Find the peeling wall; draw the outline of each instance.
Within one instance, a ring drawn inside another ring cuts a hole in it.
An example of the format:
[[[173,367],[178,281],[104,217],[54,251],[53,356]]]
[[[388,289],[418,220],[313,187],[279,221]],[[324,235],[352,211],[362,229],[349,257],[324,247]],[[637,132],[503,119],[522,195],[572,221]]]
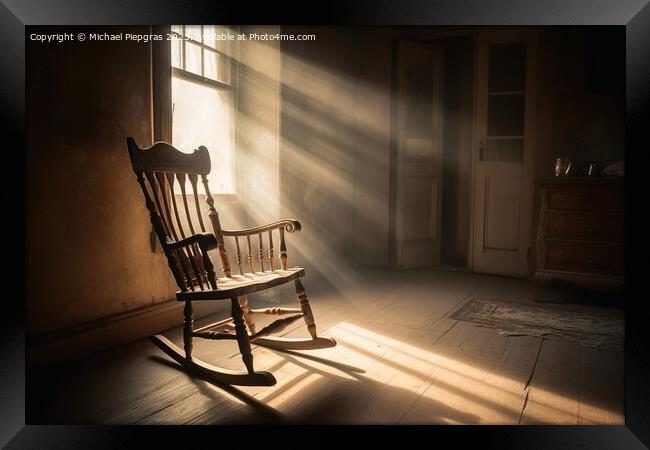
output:
[[[151,144],[150,46],[126,41],[47,44],[27,41],[27,206],[27,245],[26,249],[28,334],[40,334],[173,298],[176,288],[162,253],[151,253],[149,242],[151,227],[142,196],[130,165],[124,138],[132,135],[141,146]],[[149,27],[114,28],[116,32],[148,33]],[[50,26],[48,33],[57,32]]]

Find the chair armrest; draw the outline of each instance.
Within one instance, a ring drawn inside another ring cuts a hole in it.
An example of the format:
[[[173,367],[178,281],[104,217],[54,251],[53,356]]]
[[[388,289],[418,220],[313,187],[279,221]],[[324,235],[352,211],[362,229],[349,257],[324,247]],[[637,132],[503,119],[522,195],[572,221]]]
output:
[[[301,224],[297,220],[289,219],[285,219],[273,223],[252,228],[236,230],[222,230],[222,236],[246,236],[258,234],[271,230],[283,228],[290,233],[301,230]]]
[[[213,250],[218,248],[218,242],[214,234],[205,232],[193,235],[186,238],[178,241],[174,241],[167,244],[170,249],[175,250],[196,243],[198,244],[202,251],[207,252],[205,251]]]

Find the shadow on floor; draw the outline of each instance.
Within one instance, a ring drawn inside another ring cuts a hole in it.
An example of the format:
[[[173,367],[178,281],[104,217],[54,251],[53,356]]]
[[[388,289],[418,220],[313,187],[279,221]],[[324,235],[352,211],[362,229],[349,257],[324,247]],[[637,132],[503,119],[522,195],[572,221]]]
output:
[[[215,407],[201,412],[201,423],[256,424],[318,424],[373,423],[373,411],[387,411],[383,403],[400,402],[414,395],[412,391],[390,386],[362,375],[365,371],[356,367],[314,356],[291,351],[280,351],[278,355],[283,355],[284,363],[291,362],[309,370],[282,387],[275,388],[262,401],[234,386],[209,381],[187,374],[189,378],[201,393],[215,402]],[[419,417],[422,423],[478,423],[480,418],[473,414],[463,412],[441,402],[421,397],[414,397],[413,403],[417,400],[419,409],[428,411],[427,415]],[[290,410],[290,415],[284,414],[267,404],[271,400],[280,397],[295,384],[315,373],[324,376],[326,382],[336,377],[335,393],[315,386],[297,393],[310,401],[294,401],[294,406]],[[224,399],[222,394],[210,387],[216,387],[248,405],[248,411],[224,420],[224,409],[220,406]],[[299,360],[303,358],[329,366],[349,375],[352,379],[340,377],[305,364]],[[359,400],[372,401],[373,396],[367,394],[380,391],[384,399],[381,407],[365,409]],[[150,356],[151,359],[185,373],[184,369],[176,363],[159,356]],[[349,412],[364,409],[363,415],[350,420]],[[388,423],[397,423],[402,417],[394,416]],[[148,416],[148,422],[160,423],[154,417]],[[382,417],[375,423],[387,423],[386,417]],[[351,392],[355,395],[344,395]]]

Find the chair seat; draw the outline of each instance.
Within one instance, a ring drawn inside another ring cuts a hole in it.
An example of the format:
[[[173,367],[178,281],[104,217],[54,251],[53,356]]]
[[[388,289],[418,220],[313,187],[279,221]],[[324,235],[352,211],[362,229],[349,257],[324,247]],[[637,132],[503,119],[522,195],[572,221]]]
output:
[[[305,268],[297,267],[284,270],[280,269],[272,271],[250,273],[246,273],[242,275],[234,275],[229,278],[225,277],[217,279],[218,290],[199,290],[197,287],[195,291],[179,291],[176,295],[178,301],[185,301],[229,299],[237,297],[287,283],[293,280],[305,276]]]

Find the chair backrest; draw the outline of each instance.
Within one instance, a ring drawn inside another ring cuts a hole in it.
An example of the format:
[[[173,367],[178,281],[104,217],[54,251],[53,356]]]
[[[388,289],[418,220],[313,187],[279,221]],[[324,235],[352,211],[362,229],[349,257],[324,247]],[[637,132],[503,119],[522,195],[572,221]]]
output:
[[[201,146],[190,154],[181,152],[166,142],[157,142],[148,148],[140,149],[132,137],[127,137],[127,145],[132,166],[144,196],[154,230],[161,244],[177,284],[181,291],[216,288],[212,265],[197,243],[180,248],[169,248],[173,243],[199,233],[205,233],[206,229],[201,211],[197,189],[199,181],[203,184],[210,213],[216,215],[213,199],[209,191],[207,176],[212,168],[207,147]],[[180,188],[181,205],[174,192],[176,183]],[[193,194],[193,205],[188,200],[188,194]],[[188,181],[192,192],[187,191]]]

